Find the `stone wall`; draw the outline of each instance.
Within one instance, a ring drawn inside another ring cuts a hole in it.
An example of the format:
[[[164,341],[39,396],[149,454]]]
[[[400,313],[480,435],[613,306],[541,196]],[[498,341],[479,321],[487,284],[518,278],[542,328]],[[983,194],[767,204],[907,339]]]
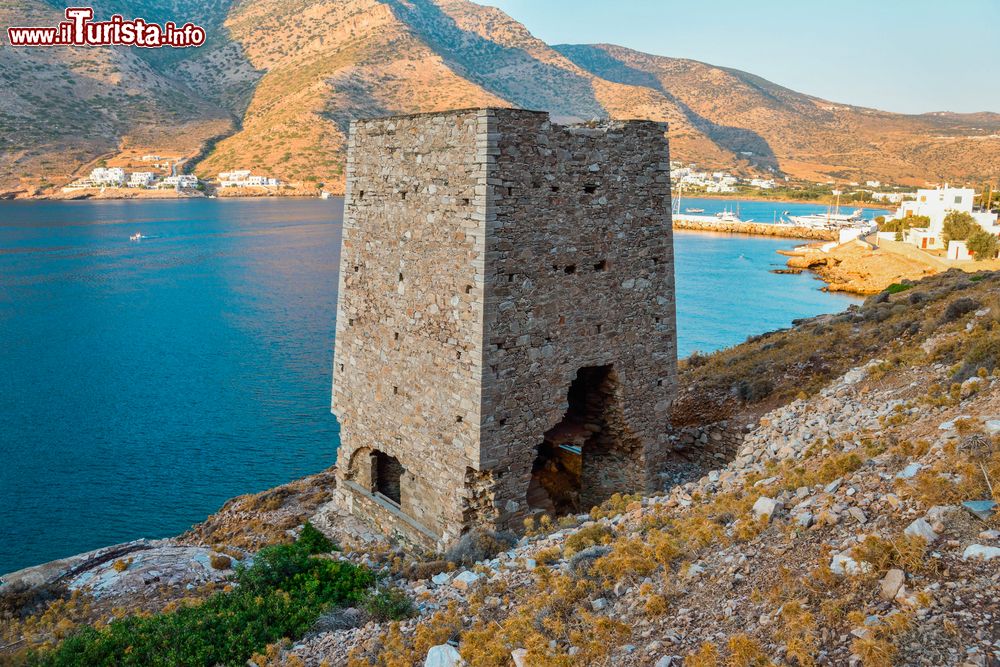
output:
[[[335,358],[333,407],[342,425],[337,477],[346,503],[358,514],[428,544],[443,547],[472,525],[517,526],[530,509],[526,501],[544,441],[566,453],[578,445],[575,504],[592,503],[613,491],[640,491],[656,484],[655,466],[668,454],[668,411],[676,387],[676,338],[667,143],[663,124],[638,121],[575,127],[554,125],[546,114],[519,110],[481,109],[355,122],[351,129]],[[397,458],[405,470],[400,480],[401,504],[387,506],[368,463],[375,451]]]

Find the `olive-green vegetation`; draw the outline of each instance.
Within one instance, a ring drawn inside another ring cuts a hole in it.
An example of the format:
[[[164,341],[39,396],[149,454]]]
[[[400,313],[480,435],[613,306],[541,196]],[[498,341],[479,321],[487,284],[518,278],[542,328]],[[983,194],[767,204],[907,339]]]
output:
[[[1000,239],[992,234],[982,229],[975,231],[968,237],[966,245],[968,249],[973,255],[976,261],[982,261],[992,259],[997,255],[998,250],[1000,250]]]
[[[243,665],[255,653],[284,638],[299,638],[313,625],[321,614],[333,607],[360,604],[375,581],[371,572],[347,562],[316,556],[333,550],[334,545],[308,523],[299,540],[295,543],[268,547],[257,553],[251,566],[238,568],[235,587],[210,597],[200,604],[146,617],[135,616],[113,622],[101,629],[87,628],[66,640],[52,651],[35,654],[28,663],[55,667],[72,666],[89,667],[102,665],[156,667]],[[394,597],[390,609],[397,609],[404,604]]]
[[[946,216],[943,223],[943,239],[946,247],[951,240],[966,240],[975,232],[981,229],[972,216],[966,212],[951,211]]]
[[[904,232],[909,229],[914,228],[925,228],[929,226],[931,219],[927,216],[915,216],[902,217],[902,219],[886,219],[881,216],[875,220],[878,222],[878,228],[880,232],[896,232],[896,241],[902,241]]]

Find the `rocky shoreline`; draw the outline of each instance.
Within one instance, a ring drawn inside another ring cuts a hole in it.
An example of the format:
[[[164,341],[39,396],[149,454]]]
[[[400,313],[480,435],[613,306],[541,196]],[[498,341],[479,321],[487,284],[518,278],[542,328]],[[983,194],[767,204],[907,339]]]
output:
[[[709,222],[701,222],[675,219],[672,226],[675,230],[698,231],[775,237],[825,241],[835,240],[837,236],[837,231],[810,228],[790,225],[727,221]]]

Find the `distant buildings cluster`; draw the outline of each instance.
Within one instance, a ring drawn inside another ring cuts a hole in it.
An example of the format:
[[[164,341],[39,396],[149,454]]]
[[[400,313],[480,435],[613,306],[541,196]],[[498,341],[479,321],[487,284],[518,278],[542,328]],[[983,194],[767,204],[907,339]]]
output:
[[[161,177],[156,172],[146,171],[126,172],[122,167],[99,167],[92,170],[88,176],[76,180],[61,189],[65,192],[86,189],[117,188],[150,189],[193,189],[198,187],[200,181],[195,175],[186,174]]]
[[[738,191],[737,186],[741,184],[766,190],[775,188],[777,182],[772,178],[756,178],[746,179],[738,177],[723,171],[699,171],[696,165],[690,165],[684,166],[679,163],[671,162],[671,181],[680,188],[703,188],[706,193],[719,194],[732,194]]]
[[[76,180],[61,189],[65,192],[87,189],[120,188],[151,189],[167,189],[184,190],[197,188],[200,182],[197,176],[190,174],[185,174],[162,176],[156,172],[150,171],[126,172],[122,167],[99,167],[92,170],[88,176]],[[277,187],[283,185],[279,179],[253,174],[249,169],[218,173],[218,188],[239,187]],[[146,155],[139,159],[144,162],[158,162],[164,159],[157,155]]]
[[[236,170],[234,171],[218,173],[218,185],[220,188],[239,187],[276,187],[282,185],[279,179],[258,175],[253,175],[250,170]]]

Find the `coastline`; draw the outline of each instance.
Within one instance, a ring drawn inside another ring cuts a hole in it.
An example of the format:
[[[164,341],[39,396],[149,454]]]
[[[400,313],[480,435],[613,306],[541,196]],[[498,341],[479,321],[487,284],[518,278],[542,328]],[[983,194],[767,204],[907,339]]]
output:
[[[674,219],[672,223],[675,230],[714,232],[722,233],[821,241],[831,241],[837,239],[837,232],[833,230],[819,229],[788,225],[762,223],[722,221],[716,222],[701,222]]]

